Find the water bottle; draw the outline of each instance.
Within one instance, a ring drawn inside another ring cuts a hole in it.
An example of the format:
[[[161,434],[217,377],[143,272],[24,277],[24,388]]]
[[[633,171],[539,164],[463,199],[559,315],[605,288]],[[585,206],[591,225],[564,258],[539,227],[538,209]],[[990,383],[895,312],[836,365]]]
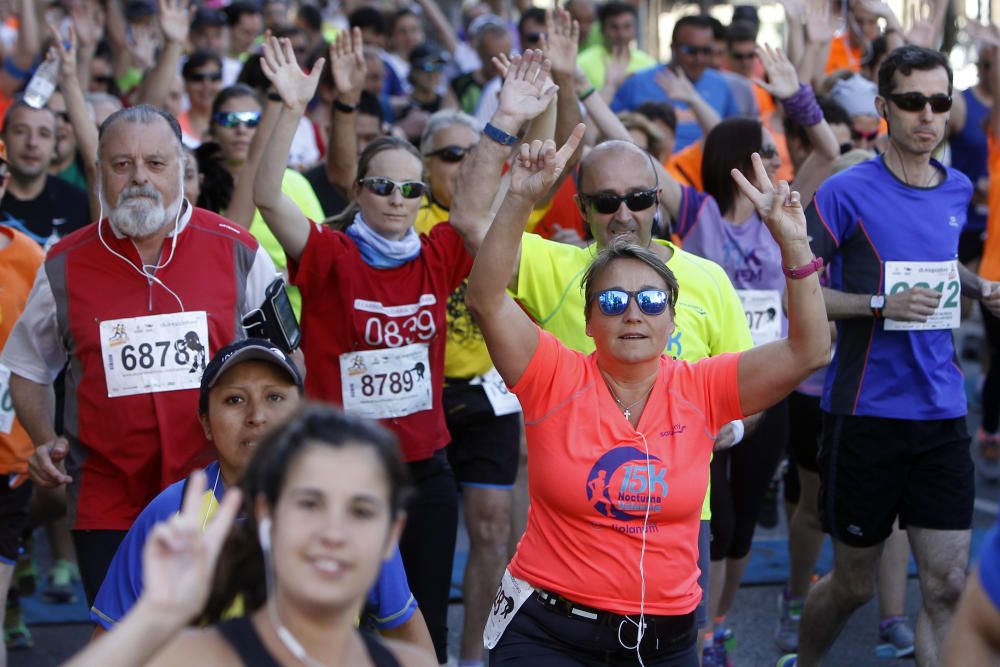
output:
[[[25,90],[23,99],[30,106],[37,109],[43,109],[55,90],[58,80],[59,60],[58,55],[51,50],[47,57],[39,66],[34,73]]]

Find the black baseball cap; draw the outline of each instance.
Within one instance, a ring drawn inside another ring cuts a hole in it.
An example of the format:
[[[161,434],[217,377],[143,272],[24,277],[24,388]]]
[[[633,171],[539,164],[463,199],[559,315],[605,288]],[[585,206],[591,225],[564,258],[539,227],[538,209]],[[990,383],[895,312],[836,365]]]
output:
[[[269,362],[283,370],[288,374],[301,393],[303,392],[304,384],[301,373],[290,356],[267,340],[256,338],[249,338],[232,343],[218,351],[211,360],[202,375],[199,402],[199,413],[203,414],[207,413],[209,392],[222,375],[233,366],[246,361],[256,360]]]
[[[191,30],[196,30],[205,27],[223,27],[227,25],[227,20],[225,15],[220,11],[202,7],[195,12],[191,25]]]

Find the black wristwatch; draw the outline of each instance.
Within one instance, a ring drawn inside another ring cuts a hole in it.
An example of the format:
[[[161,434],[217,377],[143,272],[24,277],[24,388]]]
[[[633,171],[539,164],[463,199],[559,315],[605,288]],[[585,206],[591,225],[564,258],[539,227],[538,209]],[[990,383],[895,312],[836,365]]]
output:
[[[344,113],[355,113],[358,109],[358,105],[350,105],[340,101],[339,99],[335,99],[333,103],[333,108],[337,111]]]
[[[886,296],[883,294],[876,294],[871,296],[869,304],[873,317],[880,320],[883,316],[883,312],[886,302]]]

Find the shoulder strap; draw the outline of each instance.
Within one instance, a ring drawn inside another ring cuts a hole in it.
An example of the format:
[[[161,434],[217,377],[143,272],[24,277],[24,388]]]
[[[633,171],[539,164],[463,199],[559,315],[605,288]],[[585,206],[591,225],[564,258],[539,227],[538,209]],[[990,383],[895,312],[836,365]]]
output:
[[[366,632],[360,632],[365,645],[375,667],[401,667],[400,663],[389,649],[377,638],[371,634]]]
[[[243,664],[247,667],[280,667],[279,663],[275,660],[261,640],[254,627],[249,617],[238,617],[227,620],[216,626],[221,635],[237,654]]]

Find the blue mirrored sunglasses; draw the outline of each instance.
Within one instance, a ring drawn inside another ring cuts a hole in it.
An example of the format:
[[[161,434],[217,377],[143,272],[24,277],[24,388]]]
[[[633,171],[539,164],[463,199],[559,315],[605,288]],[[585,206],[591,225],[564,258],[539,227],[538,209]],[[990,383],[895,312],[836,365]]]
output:
[[[666,291],[661,289],[646,289],[632,292],[618,289],[611,289],[600,292],[597,296],[597,300],[602,313],[609,316],[621,315],[627,309],[630,299],[634,297],[641,312],[647,315],[654,316],[662,314],[667,308],[669,301]]]
[[[220,112],[215,114],[214,121],[223,128],[232,128],[242,124],[249,128],[255,128],[259,123],[261,116],[260,112],[245,111],[247,112]]]

